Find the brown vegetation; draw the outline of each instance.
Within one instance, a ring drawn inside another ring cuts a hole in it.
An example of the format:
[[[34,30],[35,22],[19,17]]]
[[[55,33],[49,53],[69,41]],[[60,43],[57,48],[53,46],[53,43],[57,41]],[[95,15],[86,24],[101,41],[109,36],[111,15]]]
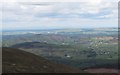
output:
[[[80,70],[76,68],[75,68],[60,64],[56,64],[56,63],[50,61],[38,56],[31,53],[29,53],[24,51],[18,50],[20,49],[7,48],[3,48],[2,50],[3,55],[2,57],[3,61],[2,62],[3,66],[2,70],[3,68],[3,73],[82,73],[84,72]]]

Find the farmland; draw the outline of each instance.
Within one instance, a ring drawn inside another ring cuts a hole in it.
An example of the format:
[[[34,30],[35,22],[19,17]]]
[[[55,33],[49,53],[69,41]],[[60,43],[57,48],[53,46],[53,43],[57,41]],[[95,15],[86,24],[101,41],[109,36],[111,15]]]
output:
[[[3,34],[2,38],[2,43],[3,47],[7,47],[18,48],[25,51],[30,52],[35,54],[46,58],[47,59],[54,61],[58,63],[61,63],[72,66],[82,69],[95,68],[118,68],[118,29],[116,28],[101,28],[89,29],[85,28],[87,29],[62,29],[44,30],[32,30],[26,31],[28,30],[20,31],[4,31]]]

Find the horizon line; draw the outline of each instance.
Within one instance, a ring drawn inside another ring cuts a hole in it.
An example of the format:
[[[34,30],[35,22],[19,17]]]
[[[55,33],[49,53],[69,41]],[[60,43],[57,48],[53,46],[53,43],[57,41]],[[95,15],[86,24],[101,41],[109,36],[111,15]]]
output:
[[[68,29],[95,29],[104,28],[102,29],[107,28],[118,28],[119,30],[120,27],[93,27],[95,28],[89,27],[85,27],[81,28],[51,28],[39,29],[4,29],[0,30],[1,31],[13,31],[18,30],[16,31],[29,30],[55,30]]]

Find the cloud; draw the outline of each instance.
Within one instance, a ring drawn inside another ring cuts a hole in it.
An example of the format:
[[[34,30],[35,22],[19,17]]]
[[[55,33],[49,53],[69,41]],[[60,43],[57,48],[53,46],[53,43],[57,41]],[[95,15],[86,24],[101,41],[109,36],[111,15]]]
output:
[[[34,28],[34,26],[39,28],[44,27],[44,28],[55,27],[70,27],[67,25],[77,25],[74,27],[80,26],[81,28],[81,26],[85,27],[89,25],[90,26],[96,27],[98,24],[98,28],[99,26],[110,25],[112,26],[118,24],[113,22],[117,22],[117,12],[118,14],[117,6],[117,2],[108,2],[108,0],[88,0],[84,0],[87,2],[38,2],[19,2],[15,0],[12,1],[14,2],[3,2],[2,9],[3,15],[3,19],[2,19],[4,26],[4,28],[14,27],[19,28],[26,28],[24,27],[30,28]],[[112,21],[113,23],[110,22]]]
[[[99,18],[99,16],[103,16],[104,14],[104,16],[109,15],[114,11],[117,10],[117,6],[115,6],[115,4],[109,2],[105,2],[102,0],[95,1],[95,0],[93,2],[89,1],[89,2],[82,3],[78,3],[74,2],[75,3],[33,3],[35,2],[31,3],[30,2],[28,3],[18,3],[10,4],[10,3],[5,5],[3,8],[3,10],[5,10],[10,11],[10,10],[16,14],[20,15],[20,14],[24,15],[24,14],[28,15],[27,14],[34,16],[45,17],[57,17],[60,18],[58,17],[62,18],[61,17],[65,18],[65,16],[69,18],[72,17],[80,17],[80,15],[83,19],[84,14],[86,19],[87,18],[86,15],[97,17]],[[100,14],[103,13],[103,15]],[[90,18],[92,17],[89,17],[89,19]]]
[[[4,2],[92,2],[92,3],[96,2],[100,2],[102,0],[4,0]],[[103,1],[112,2],[118,2],[120,0],[105,0]]]

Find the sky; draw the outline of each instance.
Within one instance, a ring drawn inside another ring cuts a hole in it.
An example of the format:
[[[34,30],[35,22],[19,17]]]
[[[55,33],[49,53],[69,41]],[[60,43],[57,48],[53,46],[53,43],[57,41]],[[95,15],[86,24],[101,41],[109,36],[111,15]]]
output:
[[[52,29],[71,28],[88,28],[113,27],[117,27],[118,25],[118,0],[63,0],[65,1],[57,0],[19,0],[5,0],[1,2],[0,3],[0,8],[2,8],[1,13],[2,11],[2,18],[0,18],[0,21],[2,21],[2,29],[5,30],[17,30],[17,29],[21,30],[26,29],[24,30],[31,29]]]

